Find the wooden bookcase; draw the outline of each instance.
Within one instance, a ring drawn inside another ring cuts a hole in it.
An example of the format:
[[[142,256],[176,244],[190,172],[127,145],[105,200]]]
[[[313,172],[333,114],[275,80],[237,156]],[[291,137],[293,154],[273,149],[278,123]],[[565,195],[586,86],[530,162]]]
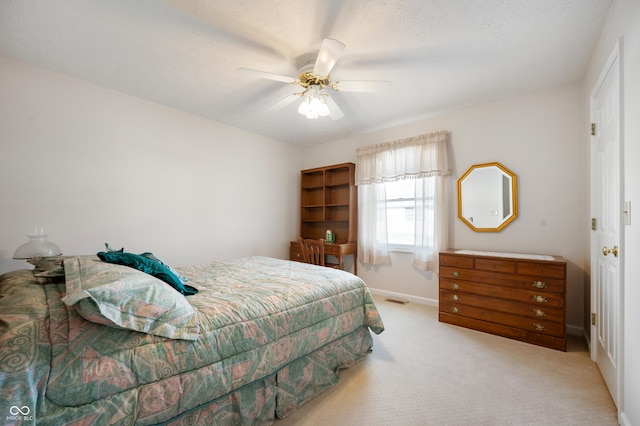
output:
[[[314,239],[325,238],[327,230],[331,230],[335,235],[335,244],[325,244],[325,254],[337,257],[341,266],[343,255],[354,255],[354,273],[356,273],[357,225],[357,188],[355,184],[355,163],[344,163],[335,165],[304,170],[301,171],[300,237]],[[298,241],[292,241],[290,247],[290,260],[302,260]]]
[[[301,194],[300,235],[304,238],[311,238],[315,239],[324,238],[328,229],[334,232],[336,244],[357,242],[357,188],[355,184],[355,163],[344,163],[335,165],[305,170],[301,171]]]

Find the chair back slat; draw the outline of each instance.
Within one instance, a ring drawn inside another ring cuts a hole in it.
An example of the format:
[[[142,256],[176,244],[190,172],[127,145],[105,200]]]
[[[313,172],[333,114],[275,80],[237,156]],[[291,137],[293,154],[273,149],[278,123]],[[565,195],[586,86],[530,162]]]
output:
[[[301,236],[299,239],[302,256],[304,262],[317,265],[325,266],[324,241],[323,239],[303,239]]]

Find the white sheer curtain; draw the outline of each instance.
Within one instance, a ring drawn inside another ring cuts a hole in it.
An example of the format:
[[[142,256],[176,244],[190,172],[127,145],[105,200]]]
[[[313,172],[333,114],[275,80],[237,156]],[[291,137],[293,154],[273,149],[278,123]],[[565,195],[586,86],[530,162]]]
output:
[[[442,131],[387,143],[357,148],[356,181],[358,188],[359,217],[358,226],[358,258],[362,263],[375,265],[390,263],[387,232],[385,183],[405,179],[414,179],[416,199],[415,212],[415,245],[413,267],[422,270],[438,271],[437,253],[441,250],[448,248],[449,206],[446,176],[451,175],[450,158],[448,148],[448,132]]]

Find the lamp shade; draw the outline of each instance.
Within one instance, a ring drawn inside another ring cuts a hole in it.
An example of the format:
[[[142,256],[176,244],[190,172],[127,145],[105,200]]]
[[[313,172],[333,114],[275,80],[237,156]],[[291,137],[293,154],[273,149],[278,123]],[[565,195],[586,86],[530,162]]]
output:
[[[48,235],[44,233],[42,228],[38,228],[31,234],[27,235],[29,241],[19,246],[16,250],[13,257],[15,259],[29,259],[36,256],[43,256],[43,257],[60,255],[61,251],[57,245],[47,240]]]

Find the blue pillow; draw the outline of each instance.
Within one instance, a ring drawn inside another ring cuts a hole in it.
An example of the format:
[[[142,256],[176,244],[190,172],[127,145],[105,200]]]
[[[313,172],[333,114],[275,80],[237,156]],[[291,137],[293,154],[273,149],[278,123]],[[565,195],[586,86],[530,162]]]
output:
[[[184,284],[180,278],[167,266],[161,262],[144,256],[122,251],[111,251],[107,252],[98,252],[97,256],[103,261],[110,263],[128,266],[151,275],[167,283],[185,296],[197,294],[198,290],[191,286]]]

